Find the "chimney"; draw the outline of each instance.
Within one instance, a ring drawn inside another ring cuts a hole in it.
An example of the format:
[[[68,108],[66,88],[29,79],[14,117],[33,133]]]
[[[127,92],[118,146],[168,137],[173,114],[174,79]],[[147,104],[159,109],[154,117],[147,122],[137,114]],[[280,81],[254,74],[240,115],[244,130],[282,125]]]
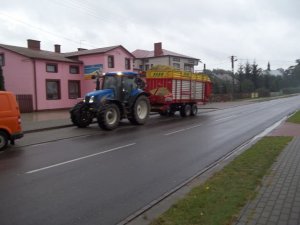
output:
[[[57,53],[61,53],[61,46],[59,44],[55,44],[54,47],[55,52]]]
[[[155,57],[163,55],[162,44],[161,42],[157,43],[154,43],[154,55]]]
[[[37,40],[27,39],[27,45],[29,49],[38,50],[40,50],[40,41]]]

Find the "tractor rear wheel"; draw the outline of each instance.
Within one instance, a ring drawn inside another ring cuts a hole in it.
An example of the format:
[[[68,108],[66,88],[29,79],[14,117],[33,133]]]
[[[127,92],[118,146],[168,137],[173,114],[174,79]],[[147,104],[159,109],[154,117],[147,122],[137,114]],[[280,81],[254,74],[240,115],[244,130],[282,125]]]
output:
[[[148,119],[150,111],[150,104],[149,100],[146,96],[142,95],[141,96],[137,98],[134,104],[130,114],[128,117],[128,119],[132,124],[139,125],[145,124]]]
[[[112,103],[105,106],[105,108],[99,113],[97,118],[99,127],[106,130],[112,130],[116,128],[119,124],[120,120],[120,112],[119,107],[115,104]]]

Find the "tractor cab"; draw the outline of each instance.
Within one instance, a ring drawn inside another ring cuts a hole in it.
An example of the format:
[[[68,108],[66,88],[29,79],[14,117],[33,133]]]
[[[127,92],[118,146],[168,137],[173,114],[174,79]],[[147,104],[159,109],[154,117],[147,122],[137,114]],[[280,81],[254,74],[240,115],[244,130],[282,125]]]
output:
[[[140,79],[136,73],[130,72],[120,72],[114,73],[116,72],[110,72],[112,73],[108,73],[104,74],[102,85],[102,90],[110,89],[113,93],[114,99],[120,101],[128,101],[130,97],[136,94],[135,92],[142,87]]]

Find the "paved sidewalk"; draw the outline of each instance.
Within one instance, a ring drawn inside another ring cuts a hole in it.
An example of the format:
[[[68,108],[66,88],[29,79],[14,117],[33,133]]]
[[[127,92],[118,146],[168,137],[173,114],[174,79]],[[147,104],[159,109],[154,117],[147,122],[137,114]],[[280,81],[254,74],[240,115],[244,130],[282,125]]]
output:
[[[21,115],[22,127],[24,133],[42,131],[40,130],[53,129],[63,127],[73,126],[72,125],[70,118],[69,110],[48,110],[50,111],[45,111],[29,113],[22,113]]]
[[[257,197],[244,208],[236,225],[247,225],[245,224],[254,225],[296,225],[300,224],[300,146],[300,137],[295,137],[284,150],[280,155],[277,161],[273,165],[270,174],[265,176],[262,183],[262,187],[260,189]]]

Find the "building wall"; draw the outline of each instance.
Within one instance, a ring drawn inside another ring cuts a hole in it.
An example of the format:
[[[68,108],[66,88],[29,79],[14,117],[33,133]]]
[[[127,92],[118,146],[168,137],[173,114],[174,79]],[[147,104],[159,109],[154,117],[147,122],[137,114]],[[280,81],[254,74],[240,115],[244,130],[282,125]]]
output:
[[[152,66],[159,65],[163,65],[170,66],[176,68],[180,70],[186,70],[185,65],[189,65],[192,67],[192,71],[194,71],[194,65],[198,65],[198,63],[196,60],[178,57],[170,56],[166,56],[162,57],[157,57],[141,59],[135,59],[135,64],[134,62],[135,68],[136,69],[140,69],[142,65],[143,70],[151,69]]]
[[[103,55],[99,54],[96,54],[92,55],[87,55],[81,56],[80,55],[79,60],[83,62],[83,67],[97,64],[102,64],[104,67],[104,64],[105,60]],[[82,97],[87,93],[92,91],[95,90],[96,87],[95,80],[91,79],[86,79],[84,76],[84,68],[82,68],[81,78],[82,82]],[[105,71],[104,69],[103,72]]]
[[[135,59],[134,66],[135,69],[138,70],[142,68],[142,70],[152,69],[152,66],[159,65],[165,65],[170,66],[170,57],[168,56],[166,56],[164,57],[149,58],[143,59]]]
[[[82,65],[80,65],[80,74],[70,74],[69,69],[70,65],[79,65],[77,64],[68,63],[64,62],[60,62],[41,60],[36,60],[36,68],[37,96],[38,102],[37,106],[37,110],[55,109],[66,108],[70,108],[79,101],[76,99],[69,99],[68,82],[70,80],[78,80],[82,83],[80,84],[81,90],[81,95],[83,90],[82,75],[83,71],[82,69]],[[60,90],[61,98],[56,100],[47,100],[46,93],[46,80],[51,79],[60,80]],[[51,73],[46,71],[46,63],[52,63],[57,64],[58,68],[58,73]]]
[[[5,60],[5,64],[2,68],[4,77],[5,85],[5,89],[12,92],[17,95],[30,95],[34,96],[34,75],[33,70],[34,72],[33,62],[31,59],[2,48],[0,48],[0,53],[4,53]],[[35,104],[35,102],[32,103]],[[34,97],[33,100],[34,102]]]
[[[132,56],[125,51],[121,48],[117,48],[104,54],[104,70],[105,72],[124,71],[133,71],[133,60]],[[114,68],[108,68],[108,57],[109,55],[113,55],[115,60],[115,63]],[[125,58],[130,58],[130,69],[128,70],[125,69]]]
[[[79,60],[83,62],[84,66],[89,65],[102,64],[103,66],[103,72],[126,71],[133,71],[133,57],[121,48],[118,48],[103,54],[84,55],[79,57]],[[86,79],[82,79],[83,84],[83,88],[82,91],[84,97],[84,94],[94,90],[96,86],[95,81],[96,80]],[[114,56],[114,67],[112,68],[108,68],[108,56]],[[125,67],[125,58],[130,58],[130,70],[126,70]]]
[[[5,59],[5,64],[2,68],[5,81],[5,87],[7,91],[12,91],[16,94],[33,94],[33,89],[34,85],[33,80],[33,63],[31,59],[24,57],[20,55],[1,48],[0,49],[0,53],[4,53]]]

